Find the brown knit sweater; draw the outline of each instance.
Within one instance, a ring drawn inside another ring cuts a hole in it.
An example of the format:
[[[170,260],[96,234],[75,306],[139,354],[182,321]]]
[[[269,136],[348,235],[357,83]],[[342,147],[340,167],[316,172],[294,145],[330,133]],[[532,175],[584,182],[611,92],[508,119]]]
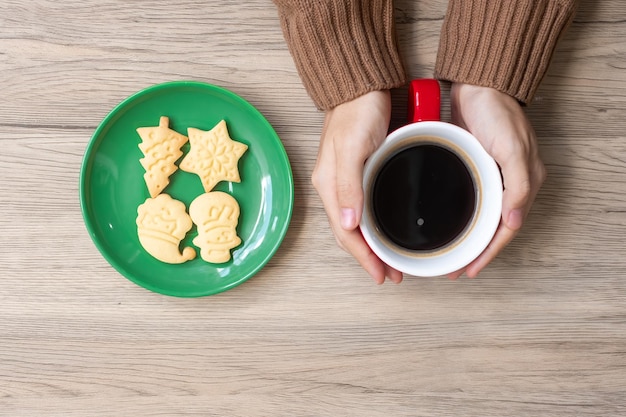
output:
[[[370,91],[394,88],[406,84],[406,75],[396,41],[393,11],[393,0],[274,0],[277,6],[284,35],[305,88],[318,108],[327,110]],[[491,87],[507,93],[524,103],[530,102],[546,72],[558,40],[573,18],[577,0],[450,0],[443,24],[434,77],[443,80]]]

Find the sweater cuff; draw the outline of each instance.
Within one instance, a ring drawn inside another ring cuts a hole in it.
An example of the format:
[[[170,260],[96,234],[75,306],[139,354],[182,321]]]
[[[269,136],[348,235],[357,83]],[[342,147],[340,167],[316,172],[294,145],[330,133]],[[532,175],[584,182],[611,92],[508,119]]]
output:
[[[406,77],[402,61],[397,48],[392,0],[315,1],[305,0],[295,1],[275,0],[278,8],[283,33],[304,86],[317,107],[322,110],[327,110],[371,91],[382,90],[398,87],[406,83]]]
[[[450,0],[446,17],[443,24],[435,71],[435,77],[441,80],[471,84],[493,88],[506,93],[523,103],[530,103],[547,70],[558,40],[573,18],[576,6],[576,0],[547,0],[543,1],[529,0],[502,1],[486,0]]]

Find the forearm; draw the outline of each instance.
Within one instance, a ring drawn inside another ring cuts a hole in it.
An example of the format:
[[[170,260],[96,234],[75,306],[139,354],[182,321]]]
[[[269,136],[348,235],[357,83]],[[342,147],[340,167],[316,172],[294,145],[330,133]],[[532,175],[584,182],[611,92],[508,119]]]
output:
[[[325,0],[321,1],[299,0],[273,0],[277,6],[284,35],[304,86],[318,108],[328,110],[371,91],[388,89],[400,86],[407,81],[402,61],[397,49],[392,0]]]
[[[436,78],[449,81],[490,87],[506,93],[524,103],[530,102],[546,73],[555,48],[559,39],[571,22],[575,12],[577,0],[450,0],[442,29],[435,71]]]

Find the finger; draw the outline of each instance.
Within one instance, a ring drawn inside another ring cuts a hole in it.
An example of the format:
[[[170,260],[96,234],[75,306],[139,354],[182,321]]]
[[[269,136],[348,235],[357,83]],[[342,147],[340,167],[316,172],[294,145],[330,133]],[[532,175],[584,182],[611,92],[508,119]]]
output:
[[[507,189],[503,197],[503,220],[499,226],[491,242],[481,255],[469,265],[466,270],[466,275],[471,278],[476,277],[515,237],[519,231],[525,218],[530,210],[530,208],[546,176],[546,172],[542,162],[537,159],[530,181],[530,188],[525,196],[517,196],[519,205],[521,201],[525,206],[514,209],[509,208],[515,204],[510,202],[516,199],[511,193],[507,194]],[[507,196],[510,199],[508,204],[510,204],[507,215],[505,209]],[[508,216],[508,221],[505,221],[505,216]]]
[[[364,240],[359,230],[353,230],[347,231],[342,228],[333,227],[334,232],[339,245],[354,257],[361,266],[373,279],[377,285],[383,284],[388,273],[388,266],[378,258]]]
[[[502,205],[502,219],[504,223],[509,229],[518,230],[521,228],[525,212],[528,204],[531,191],[531,181],[528,168],[528,164],[524,157],[515,157],[501,164],[504,183],[504,189]]]
[[[344,250],[352,255],[363,268],[373,279],[378,284],[382,284],[385,280],[385,276],[389,276],[393,282],[399,282],[398,276],[398,272],[394,270],[389,270],[385,263],[376,256],[364,239],[359,229],[346,230],[342,227],[341,222],[340,213],[337,209],[337,194],[324,187],[320,187],[318,191],[323,203],[331,228],[339,246]]]
[[[337,197],[338,207],[340,208],[341,226],[346,230],[354,230],[360,222],[363,203],[363,190],[362,186],[363,170],[366,156],[363,152],[363,145],[355,149],[351,141],[343,140],[335,144],[336,177]]]
[[[459,278],[465,271],[465,267],[461,269],[448,274],[447,277],[451,280],[455,280]]]
[[[395,284],[399,284],[402,282],[403,278],[403,274],[399,271],[385,264],[385,275],[389,280]]]
[[[465,274],[470,278],[475,278],[497,255],[501,251],[509,244],[518,233],[518,229],[512,229],[501,223],[496,232],[492,240],[485,250],[471,263],[466,268]]]

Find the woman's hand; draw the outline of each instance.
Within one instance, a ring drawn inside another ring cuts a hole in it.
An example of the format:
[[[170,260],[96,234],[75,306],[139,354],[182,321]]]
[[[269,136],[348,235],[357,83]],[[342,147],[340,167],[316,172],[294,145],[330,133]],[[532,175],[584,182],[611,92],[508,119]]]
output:
[[[500,166],[504,184],[502,215],[501,221],[493,239],[480,256],[464,269],[448,275],[454,280],[464,273],[469,277],[476,277],[481,270],[491,262],[518,233],[546,176],[546,170],[539,156],[536,134],[519,103],[509,95],[490,88],[454,83],[451,90],[452,122],[471,132]]]
[[[377,149],[387,135],[391,111],[390,91],[374,91],[342,104],[327,112],[321,138],[317,161],[312,176],[312,182],[323,202],[331,227],[339,246],[351,254],[372,277],[377,284],[382,284],[386,277],[396,284],[402,281],[402,273],[388,266],[375,255],[364,240],[359,228],[363,205],[363,170],[366,159]]]

